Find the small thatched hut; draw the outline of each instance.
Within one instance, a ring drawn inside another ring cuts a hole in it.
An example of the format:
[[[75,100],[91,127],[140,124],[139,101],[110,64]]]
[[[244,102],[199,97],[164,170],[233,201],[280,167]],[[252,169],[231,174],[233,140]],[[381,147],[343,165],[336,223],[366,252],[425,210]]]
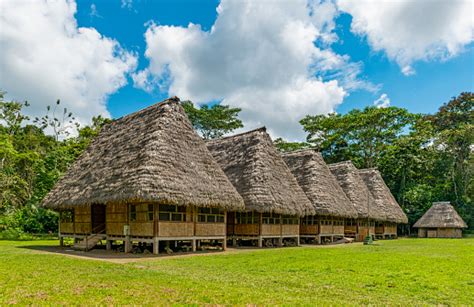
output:
[[[375,201],[376,205],[383,209],[386,214],[386,220],[376,222],[375,229],[375,236],[378,238],[397,238],[397,224],[405,224],[409,221],[407,217],[389,189],[386,185],[380,173],[377,169],[372,168],[368,169],[363,169],[359,170],[359,174],[364,181],[372,195]]]
[[[418,228],[418,237],[425,238],[462,238],[462,228],[467,228],[466,224],[449,202],[435,202],[429,210],[415,223],[413,227]]]
[[[355,220],[346,220],[345,229],[346,227],[346,234],[353,233],[357,241],[361,241],[368,235],[375,236],[375,222],[382,222],[386,220],[386,214],[383,209],[376,203],[372,195],[361,177],[357,168],[353,165],[351,161],[346,161],[328,165],[329,168],[336,178],[339,184],[349,199],[355,207],[358,213],[358,218]]]
[[[307,215],[301,218],[300,231],[300,237],[304,240],[315,240],[319,243],[326,241],[334,241],[334,239],[344,237],[345,233],[344,220],[357,218],[358,214],[350,200],[347,197],[334,176],[329,169],[319,152],[309,149],[282,154],[283,158],[312,204],[316,215]]]
[[[212,242],[222,241],[225,249],[226,210],[236,211],[244,208],[242,199],[208,151],[204,141],[194,132],[193,128],[177,98],[172,98],[114,121],[104,127],[86,150],[70,168],[43,201],[44,206],[61,212],[60,237],[71,237],[78,241],[78,247],[89,249],[101,240],[107,240],[107,247],[111,246],[112,241],[124,241],[125,251],[131,250],[133,242],[138,242],[141,246],[152,243],[154,253],[158,253],[162,240],[161,249],[174,240],[175,245],[195,250],[201,241]]]
[[[227,235],[235,244],[237,240],[257,242],[258,246],[267,246],[275,244],[282,245],[284,241],[290,244],[299,243],[299,216],[314,213],[310,202],[274,146],[270,137],[266,132],[266,128],[261,128],[252,131],[207,142],[208,148],[244,200],[245,212],[229,212],[227,223]]]

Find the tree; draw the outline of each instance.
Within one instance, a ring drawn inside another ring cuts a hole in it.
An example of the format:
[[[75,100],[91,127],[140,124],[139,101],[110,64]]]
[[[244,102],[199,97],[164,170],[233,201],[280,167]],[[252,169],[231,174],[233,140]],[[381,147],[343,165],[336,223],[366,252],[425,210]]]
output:
[[[28,101],[23,104],[15,101],[10,101],[8,102],[4,100],[4,96],[5,92],[0,91],[0,123],[2,120],[5,124],[6,129],[8,134],[12,135],[18,132],[23,122],[29,119],[26,115],[22,114],[22,108],[25,106],[29,106]]]
[[[448,176],[449,186],[447,186],[448,196],[453,195],[448,199],[453,201],[458,210],[462,216],[467,218],[472,222],[467,222],[472,225],[474,221],[474,198],[472,185],[473,185],[474,162],[471,154],[474,148],[474,93],[470,92],[463,92],[458,97],[454,97],[447,103],[440,107],[436,114],[425,116],[432,124],[436,132],[435,143],[442,155],[441,159],[445,161],[446,167],[445,172]]]
[[[63,108],[62,114],[57,116],[56,112],[60,105],[60,100],[58,99],[52,109],[48,104],[47,109],[47,114],[40,118],[38,117],[34,118],[34,123],[38,124],[43,130],[51,127],[54,136],[57,142],[61,137],[67,137],[71,135],[71,130],[79,128],[79,123],[75,119],[72,112],[68,112],[67,108]]]
[[[311,148],[311,145],[305,142],[289,142],[285,140],[282,138],[278,138],[274,140],[274,144],[277,149],[281,152],[288,152],[305,149]]]
[[[200,133],[205,139],[213,139],[221,137],[225,134],[233,131],[236,129],[243,127],[242,121],[237,117],[241,110],[240,108],[231,108],[230,106],[217,104],[210,107],[206,105],[199,109],[195,107],[191,101],[183,101],[182,105],[192,124],[194,129]]]
[[[308,132],[307,142],[323,153],[332,162],[343,160],[353,160],[358,167],[373,167],[377,165],[379,158],[388,145],[392,144],[402,133],[406,129],[412,125],[418,116],[410,113],[406,109],[394,107],[383,108],[371,107],[367,107],[362,110],[355,109],[344,115],[338,114],[307,116],[300,121],[305,131]]]

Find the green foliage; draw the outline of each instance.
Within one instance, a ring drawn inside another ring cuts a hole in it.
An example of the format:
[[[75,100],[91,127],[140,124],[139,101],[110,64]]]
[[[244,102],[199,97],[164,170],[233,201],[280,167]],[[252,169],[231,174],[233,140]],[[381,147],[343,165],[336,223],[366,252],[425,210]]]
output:
[[[48,114],[34,121],[35,125],[29,124],[27,116],[23,114],[23,108],[30,106],[26,103],[10,102],[4,101],[4,94],[0,91],[0,236],[11,238],[25,238],[26,233],[55,233],[57,229],[58,218],[56,213],[39,207],[41,201],[71,164],[84,150],[90,142],[99,132],[102,126],[111,121],[100,116],[94,118],[91,126],[80,127],[74,120],[74,116],[64,108],[59,119],[54,115],[60,104],[59,99],[54,108],[48,107],[48,113],[52,110],[52,114]],[[46,131],[52,132],[53,136],[47,135]]]
[[[231,108],[230,106],[217,104],[211,106],[205,105],[198,110],[191,101],[183,101],[182,105],[195,130],[202,134],[205,139],[212,139],[222,137],[224,134],[229,133],[239,128],[243,127],[242,121],[237,117],[241,110],[240,108]]]
[[[282,152],[288,152],[305,149],[311,148],[311,145],[305,142],[288,142],[281,138],[278,138],[274,140],[274,144],[277,149]]]
[[[353,160],[356,165],[360,167],[373,167],[377,165],[378,159],[388,146],[394,142],[404,130],[414,123],[416,116],[410,113],[405,109],[394,107],[383,108],[371,107],[367,107],[362,110],[355,109],[344,115],[338,114],[307,116],[300,121],[304,129],[308,134],[307,141],[331,160],[337,161],[344,160]]]

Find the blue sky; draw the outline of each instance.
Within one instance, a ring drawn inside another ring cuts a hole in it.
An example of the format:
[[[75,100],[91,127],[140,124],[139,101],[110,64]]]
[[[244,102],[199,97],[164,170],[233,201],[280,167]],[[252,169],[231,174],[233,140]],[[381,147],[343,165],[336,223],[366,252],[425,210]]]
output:
[[[218,101],[242,108],[242,115],[247,130],[266,124],[273,137],[282,136],[289,139],[300,139],[304,136],[297,121],[306,114],[326,113],[333,110],[341,113],[371,105],[379,98],[389,105],[403,107],[413,112],[432,113],[443,103],[463,91],[474,91],[474,23],[472,16],[473,2],[468,0],[379,2],[363,1],[260,1],[259,4],[225,0],[218,12],[219,1],[97,0],[60,1],[56,3],[4,0],[1,11],[14,12],[2,19],[4,30],[0,30],[0,45],[4,50],[0,63],[0,87],[8,92],[11,98],[20,100],[27,99],[34,105],[31,112],[38,113],[57,96],[85,122],[94,114],[109,115],[114,118],[125,115],[174,95],[200,103]],[[22,44],[29,45],[28,52],[14,50]],[[33,84],[30,92],[18,84]],[[38,12],[50,10],[50,14],[39,15]],[[423,12],[423,17],[417,17],[417,11]]]

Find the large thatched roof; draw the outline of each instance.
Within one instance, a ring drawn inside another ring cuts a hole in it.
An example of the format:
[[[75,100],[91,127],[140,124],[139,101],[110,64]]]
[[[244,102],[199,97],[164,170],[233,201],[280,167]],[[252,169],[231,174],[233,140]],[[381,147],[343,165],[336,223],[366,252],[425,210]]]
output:
[[[353,165],[351,161],[346,161],[328,165],[330,170],[335,176],[339,184],[349,199],[355,207],[358,213],[358,218],[367,218],[367,214],[369,210],[369,218],[380,221],[386,220],[386,215],[383,209],[378,206],[363,180],[360,176],[357,168]]]
[[[372,168],[368,169],[363,169],[359,170],[359,174],[364,181],[372,195],[377,205],[382,208],[385,212],[387,221],[398,223],[408,223],[408,219],[406,215],[401,208],[398,203],[389,189],[386,185],[380,173],[377,169]]]
[[[204,142],[194,131],[180,103],[178,98],[172,98],[114,121],[103,127],[99,135],[71,167],[44,200],[43,205],[50,208],[57,208],[96,203],[123,203],[137,201],[147,201],[183,205],[212,206],[235,210],[244,209],[243,201],[222,170],[209,153]]]
[[[466,224],[456,211],[452,205],[448,202],[435,202],[429,210],[415,223],[413,227],[420,228],[467,228]]]
[[[258,212],[273,212],[283,214],[304,215],[314,213],[310,202],[274,146],[270,137],[266,132],[265,127],[252,131],[207,142],[208,148],[244,200],[246,210],[254,210]]]
[[[310,149],[287,153],[282,155],[284,160],[290,169],[305,193],[312,203],[317,215],[323,215],[348,218],[357,218],[358,214],[352,203],[347,197],[335,178],[324,161],[320,153]]]

